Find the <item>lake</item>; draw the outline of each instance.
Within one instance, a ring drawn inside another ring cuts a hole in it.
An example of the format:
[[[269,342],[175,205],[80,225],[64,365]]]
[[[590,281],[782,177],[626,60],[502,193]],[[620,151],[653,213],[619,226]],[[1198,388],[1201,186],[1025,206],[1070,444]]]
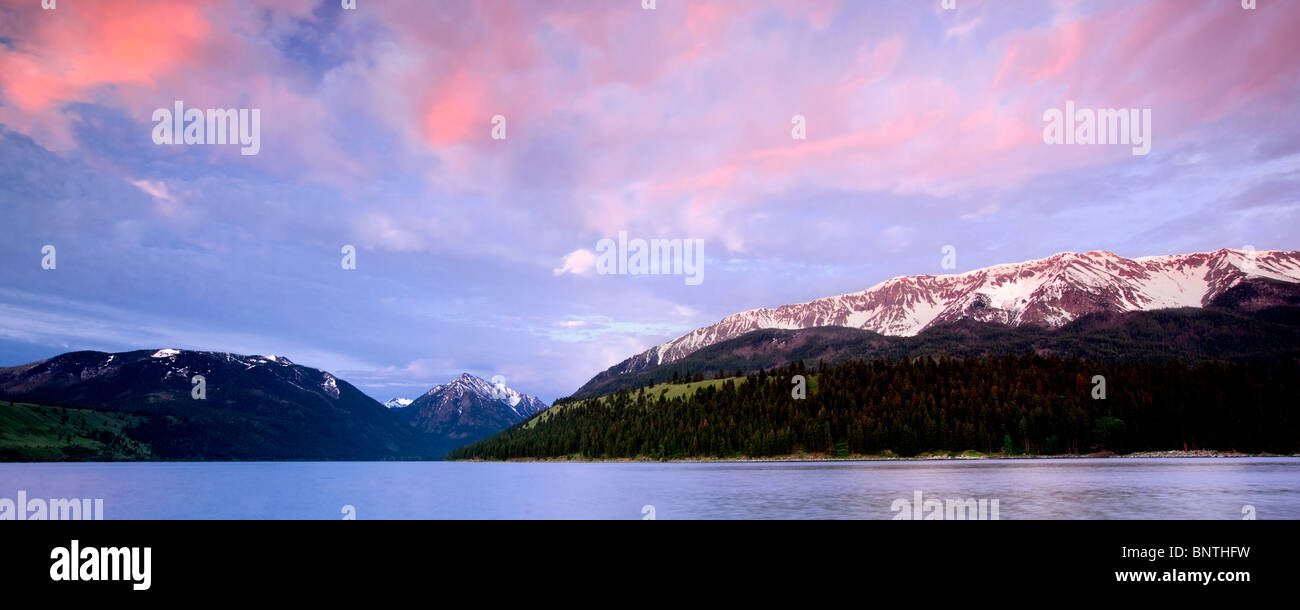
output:
[[[125,463],[0,464],[0,498],[15,499],[20,489],[30,498],[102,498],[106,519],[340,519],[349,505],[359,519],[640,519],[651,514],[658,519],[889,519],[906,510],[920,492],[923,499],[996,500],[1000,519],[1241,519],[1248,505],[1259,519],[1300,519],[1300,458],[1135,458],[1131,459],[1073,459],[761,463],[465,463],[443,462]]]

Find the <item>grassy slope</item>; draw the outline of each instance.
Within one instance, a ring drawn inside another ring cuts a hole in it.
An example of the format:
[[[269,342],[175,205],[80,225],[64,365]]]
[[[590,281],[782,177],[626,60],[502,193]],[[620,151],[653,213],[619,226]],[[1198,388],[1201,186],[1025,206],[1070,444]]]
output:
[[[732,381],[738,384],[744,384],[748,378],[740,377],[729,377],[722,379],[713,379],[700,382],[694,382],[674,384],[667,382],[655,384],[646,390],[649,395],[656,396],[662,394],[666,399],[683,398],[688,398],[701,388],[719,386],[728,381]],[[536,416],[524,423],[523,428],[532,428],[538,423],[546,420],[550,414],[559,410],[585,404],[591,400],[601,400],[605,396],[600,396],[556,405],[543,411]],[[816,375],[808,374],[807,379],[807,392],[812,393],[816,388]]]
[[[127,437],[124,430],[140,423],[141,417],[118,412],[67,408],[0,401],[0,461],[56,461],[92,459],[101,460],[142,460],[154,459],[150,447]]]

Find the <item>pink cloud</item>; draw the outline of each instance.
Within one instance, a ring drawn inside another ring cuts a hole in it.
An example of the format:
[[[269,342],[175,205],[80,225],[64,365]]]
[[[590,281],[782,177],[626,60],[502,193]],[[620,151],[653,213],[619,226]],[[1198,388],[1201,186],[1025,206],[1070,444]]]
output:
[[[293,68],[260,38],[263,8],[283,19],[310,19],[315,3],[128,2],[65,3],[56,15],[42,14],[36,2],[6,0],[18,17],[0,25],[0,34],[18,42],[0,49],[0,86],[9,105],[0,109],[0,121],[31,134],[67,125],[57,110],[71,100],[121,106],[142,122],[161,100],[192,99],[223,106],[250,99],[268,116],[263,163],[269,170],[346,186],[366,183],[393,161],[414,169],[441,192],[473,192],[492,202],[519,196],[517,183],[552,171],[548,154],[527,153],[531,144],[551,138],[568,163],[575,233],[644,228],[646,233],[694,231],[741,248],[735,218],[772,197],[804,188],[947,194],[985,188],[1004,189],[1043,174],[1092,165],[1133,161],[1125,150],[1044,148],[1041,113],[1072,98],[1084,106],[1151,107],[1157,120],[1157,147],[1172,147],[1249,113],[1286,119],[1293,113],[1300,9],[1275,2],[1244,12],[1235,3],[1103,2],[1082,13],[1079,3],[1056,3],[1050,19],[1006,29],[1019,15],[1002,3],[959,2],[957,14],[932,8],[896,27],[875,28],[871,18],[848,22],[855,6],[824,0],[661,2],[655,11],[643,11],[637,2],[599,3],[483,1],[433,10],[422,0],[370,3],[337,19],[343,33],[380,31],[319,83],[303,86],[291,78]],[[412,208],[364,220],[373,244],[410,249],[432,236],[448,236],[447,220]],[[399,143],[392,158],[366,158],[330,133],[358,115],[392,131]],[[490,118],[498,113],[508,118],[508,143],[490,140]],[[808,141],[789,138],[791,115],[808,118]]]
[[[211,33],[211,25],[202,14],[204,2],[180,3],[105,1],[91,4],[65,3],[54,11],[42,11],[38,2],[23,2],[13,25],[16,30],[22,24],[21,32],[4,32],[7,36],[16,34],[21,43],[17,49],[0,48],[0,82],[7,98],[25,112],[44,110],[53,104],[91,100],[90,89],[103,84],[152,84],[178,69],[198,54]]]

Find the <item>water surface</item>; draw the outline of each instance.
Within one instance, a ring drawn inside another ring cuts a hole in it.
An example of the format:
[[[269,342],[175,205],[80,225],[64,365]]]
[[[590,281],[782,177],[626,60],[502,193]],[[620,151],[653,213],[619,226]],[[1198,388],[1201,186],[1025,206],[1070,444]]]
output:
[[[0,498],[15,498],[20,488],[35,498],[103,498],[105,519],[340,519],[344,506],[354,506],[357,519],[641,519],[645,506],[653,506],[656,519],[890,519],[895,499],[913,500],[916,489],[927,499],[998,499],[1000,519],[1242,519],[1243,506],[1253,506],[1258,519],[1300,519],[1300,458],[1078,459],[765,463],[495,463],[405,462],[101,463],[0,464]]]

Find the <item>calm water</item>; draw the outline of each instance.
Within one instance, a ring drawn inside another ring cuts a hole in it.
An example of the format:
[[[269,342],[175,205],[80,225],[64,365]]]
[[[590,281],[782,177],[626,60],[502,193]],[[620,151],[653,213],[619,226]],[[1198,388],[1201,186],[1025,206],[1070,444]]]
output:
[[[657,519],[890,519],[894,499],[912,500],[916,489],[926,498],[998,499],[1001,519],[1052,518],[1081,519],[1241,519],[1243,505],[1253,505],[1259,519],[1300,519],[1300,458],[1237,458],[1233,459],[1156,459],[881,462],[843,463],[584,464],[393,462],[357,463],[135,463],[111,464],[0,464],[0,497],[13,499],[21,488],[34,498],[104,498],[105,518],[339,519],[343,505],[354,505],[357,519],[519,518],[528,519],[641,519],[643,506],[652,505]]]

